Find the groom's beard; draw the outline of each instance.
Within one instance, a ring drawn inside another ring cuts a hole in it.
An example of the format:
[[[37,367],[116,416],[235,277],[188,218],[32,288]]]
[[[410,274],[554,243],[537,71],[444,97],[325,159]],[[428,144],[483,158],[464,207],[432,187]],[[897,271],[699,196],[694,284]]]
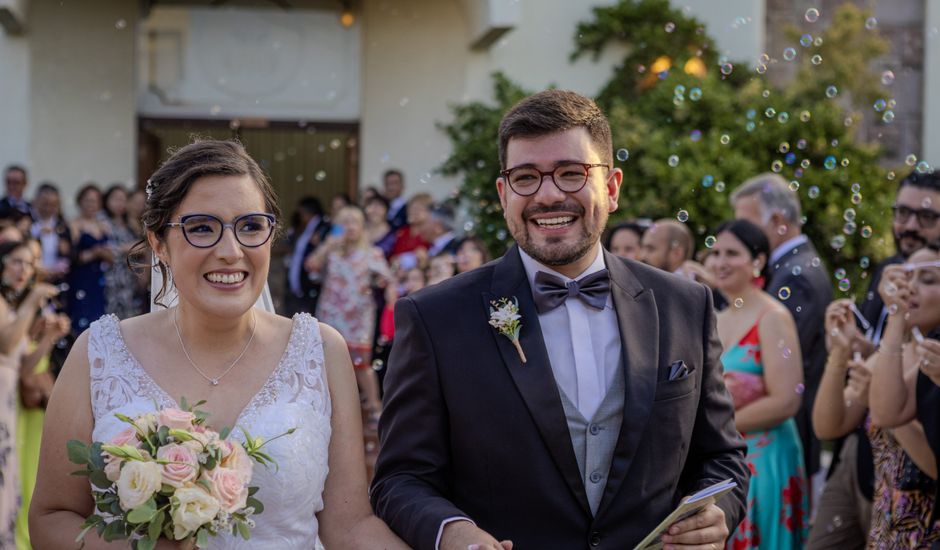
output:
[[[598,241],[607,222],[609,214],[606,210],[598,207],[594,213],[595,227],[589,227],[588,222],[584,215],[586,210],[580,205],[575,203],[563,204],[547,206],[532,206],[524,210],[522,214],[521,227],[513,223],[508,224],[513,237],[524,252],[543,265],[551,267],[568,265],[580,259],[592,250]],[[577,213],[581,229],[580,235],[574,242],[566,243],[563,237],[547,237],[544,244],[535,244],[529,231],[529,220],[531,216],[538,214],[557,213]]]

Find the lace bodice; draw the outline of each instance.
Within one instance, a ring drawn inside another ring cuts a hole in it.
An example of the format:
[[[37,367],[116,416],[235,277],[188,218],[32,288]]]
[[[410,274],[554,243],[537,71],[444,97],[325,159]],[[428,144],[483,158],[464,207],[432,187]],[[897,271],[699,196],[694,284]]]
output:
[[[236,425],[244,427],[253,435],[268,439],[296,426],[297,432],[272,442],[266,449],[278,461],[278,470],[255,464],[251,484],[261,487],[256,497],[264,503],[265,511],[256,517],[256,526],[249,541],[227,535],[211,538],[209,548],[218,550],[259,548],[310,549],[315,547],[318,529],[316,515],[323,507],[322,495],[328,468],[331,406],[324,368],[323,346],[317,321],[308,314],[298,314],[294,318],[287,347],[277,366],[262,388],[251,400],[238,417]],[[94,441],[108,441],[126,426],[113,415],[118,412],[132,417],[166,407],[178,407],[177,402],[155,383],[128,349],[121,334],[117,317],[108,314],[92,324],[89,330],[89,355],[92,409],[95,421],[93,436]],[[244,436],[240,429],[234,429],[230,437],[243,442]]]

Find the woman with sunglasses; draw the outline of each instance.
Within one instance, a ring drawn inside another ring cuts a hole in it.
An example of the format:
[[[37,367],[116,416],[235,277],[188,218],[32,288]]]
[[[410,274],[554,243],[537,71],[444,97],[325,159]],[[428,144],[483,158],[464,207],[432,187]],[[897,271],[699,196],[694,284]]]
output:
[[[164,283],[156,302],[166,295],[170,273],[179,300],[175,306],[119,322],[115,316],[104,316],[77,340],[53,393],[44,435],[39,477],[30,514],[30,527],[34,545],[40,548],[71,548],[84,518],[92,513],[94,505],[87,480],[68,475],[74,468],[66,458],[67,440],[108,441],[123,428],[115,412],[133,417],[159,408],[176,407],[180,396],[193,403],[205,399],[210,425],[216,429],[238,426],[265,440],[296,427],[294,434],[272,441],[266,448],[279,464],[277,469],[254,465],[252,484],[260,487],[256,497],[266,504],[248,542],[228,534],[209,539],[209,549],[257,548],[310,549],[319,537],[330,548],[404,548],[403,544],[372,514],[367,498],[360,411],[350,358],[342,336],[305,313],[289,319],[253,308],[266,283],[279,209],[268,179],[238,142],[206,140],[179,149],[150,177],[148,202],[143,217],[147,244],[156,256]],[[92,532],[86,538],[86,549],[111,547]],[[179,541],[161,540],[157,548],[180,548]],[[230,438],[241,440],[242,430],[234,429]]]

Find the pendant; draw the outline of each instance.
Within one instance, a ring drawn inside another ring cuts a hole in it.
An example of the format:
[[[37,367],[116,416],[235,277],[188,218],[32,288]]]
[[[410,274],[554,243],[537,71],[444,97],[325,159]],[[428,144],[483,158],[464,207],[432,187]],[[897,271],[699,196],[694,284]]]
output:
[[[210,380],[210,384],[213,386],[217,386],[219,384],[219,380],[214,378]]]

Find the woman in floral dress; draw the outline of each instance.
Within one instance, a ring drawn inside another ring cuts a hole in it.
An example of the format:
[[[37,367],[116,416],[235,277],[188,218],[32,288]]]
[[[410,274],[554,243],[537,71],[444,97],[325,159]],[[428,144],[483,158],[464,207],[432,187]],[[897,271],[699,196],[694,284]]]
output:
[[[360,389],[366,398],[366,403],[374,418],[381,409],[377,377],[371,366],[371,353],[374,339],[376,312],[376,306],[372,290],[374,286],[384,286],[390,283],[391,275],[382,250],[370,243],[365,230],[365,219],[362,211],[354,205],[340,208],[334,219],[334,230],[324,242],[307,260],[307,270],[319,272],[323,275],[323,286],[317,308],[317,318],[339,330],[347,342]]]
[[[802,462],[802,450],[798,432],[793,418],[800,406],[803,386],[800,349],[795,324],[788,310],[762,289],[769,249],[769,244],[761,229],[747,221],[737,220],[720,225],[716,232],[717,242],[713,248],[714,260],[710,265],[716,285],[731,305],[717,315],[718,333],[725,350],[722,356],[726,383],[734,403],[736,425],[748,445],[747,461],[751,474],[747,497],[747,516],[736,528],[727,543],[729,549],[769,548],[782,550],[802,548],[809,533],[807,480]]]

